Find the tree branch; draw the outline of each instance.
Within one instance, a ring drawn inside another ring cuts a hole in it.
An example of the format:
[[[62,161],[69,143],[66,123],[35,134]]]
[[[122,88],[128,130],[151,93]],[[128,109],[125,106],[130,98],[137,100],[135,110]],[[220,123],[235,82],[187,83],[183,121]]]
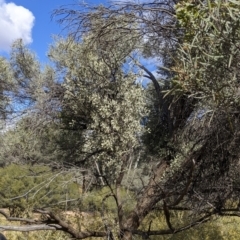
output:
[[[210,215],[211,217],[212,213],[210,213],[206,215],[187,225],[183,227],[176,229],[174,229],[174,233],[182,232],[183,231],[191,228],[198,225],[206,222],[210,220]],[[164,235],[173,234],[173,231],[170,229],[165,230],[150,231],[144,232],[146,231],[136,230],[132,231],[133,234],[144,236],[147,234],[149,235],[147,236],[160,235]]]
[[[40,209],[37,209],[34,211],[46,215],[48,219],[46,221],[48,226],[52,226],[53,223],[55,227],[56,226],[60,226],[61,227],[60,231],[61,230],[71,235],[73,238],[78,239],[84,239],[90,237],[103,237],[107,236],[107,234],[106,232],[96,231],[81,231],[77,230],[74,228],[69,224],[61,219],[58,215],[54,213],[49,211],[45,211]]]
[[[18,226],[1,225],[0,226],[0,230],[5,231],[15,231],[28,232],[32,231],[47,230],[62,230],[62,227],[60,225],[54,224],[38,224],[34,225]]]
[[[10,217],[5,211],[0,209],[0,214],[4,216],[5,217],[7,221],[18,221],[28,223],[38,223],[39,221],[34,219],[26,218],[14,217]]]

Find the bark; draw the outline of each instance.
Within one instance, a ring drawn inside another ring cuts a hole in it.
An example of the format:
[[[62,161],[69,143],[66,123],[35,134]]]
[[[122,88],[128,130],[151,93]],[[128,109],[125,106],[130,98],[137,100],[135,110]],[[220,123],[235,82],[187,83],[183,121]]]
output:
[[[144,191],[142,197],[138,201],[134,210],[130,214],[123,225],[122,233],[123,231],[122,238],[124,240],[131,240],[134,234],[138,229],[142,221],[158,202],[164,199],[172,194],[169,192],[164,192],[160,185],[164,173],[168,170],[170,166],[167,160],[163,159],[158,165],[155,171],[153,171],[152,177],[149,182],[148,185]],[[197,159],[201,154],[201,148],[200,150],[191,152],[193,153],[183,161],[179,169],[190,169],[190,175],[185,187],[182,192],[179,193],[179,198],[171,205],[168,206],[175,206],[180,203],[183,198],[187,192],[192,179],[192,176],[195,165],[195,160],[193,159]],[[163,230],[168,234],[177,231],[171,226],[169,230]],[[175,177],[179,176],[177,171],[176,174],[170,178],[172,182],[176,181]],[[166,219],[167,221],[170,219]]]
[[[0,224],[0,229],[4,231],[15,231],[28,232],[32,231],[47,230],[54,230],[61,229],[61,226],[56,224],[49,225],[45,224],[33,224],[35,225],[18,226],[1,225]]]
[[[132,235],[135,230],[137,230],[140,225],[140,224],[145,217],[151,210],[154,205],[162,198],[164,197],[164,196],[158,184],[163,174],[166,170],[168,167],[167,161],[163,161],[163,162],[159,164],[152,177],[148,185],[141,198],[138,202],[135,208],[130,214],[125,222],[126,223],[121,224],[125,227],[122,230],[123,234],[122,239],[126,240],[130,240],[132,239]]]
[[[170,103],[168,97],[164,98],[164,94],[162,92],[163,89],[162,89],[154,75],[145,67],[139,63],[136,63],[137,67],[138,66],[145,71],[147,75],[144,75],[144,78],[145,77],[152,81],[157,96],[158,102],[158,109],[157,107],[159,121],[158,124],[159,126],[163,127],[168,130],[169,137],[170,136],[172,136],[173,130],[173,122],[170,116],[170,111],[169,106],[170,108]]]
[[[65,221],[60,218],[59,215],[52,212],[38,209],[37,208],[34,212],[42,214],[48,219],[46,220],[34,219],[10,217],[5,211],[1,210],[0,209],[0,214],[4,216],[8,221],[14,221],[25,222],[23,223],[28,224],[30,225],[14,226],[4,225],[0,225],[0,229],[4,231],[15,231],[28,232],[32,231],[49,230],[57,230],[62,231],[69,234],[75,239],[85,239],[91,237],[106,237],[107,233],[103,231],[89,231],[87,230],[83,231],[79,231],[79,230],[72,227],[72,225]]]

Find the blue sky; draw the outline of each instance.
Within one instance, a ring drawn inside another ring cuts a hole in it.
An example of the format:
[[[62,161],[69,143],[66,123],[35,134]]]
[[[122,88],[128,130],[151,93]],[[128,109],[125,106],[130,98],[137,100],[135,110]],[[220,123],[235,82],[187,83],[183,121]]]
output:
[[[58,9],[62,5],[67,5],[74,4],[78,2],[77,0],[50,0],[46,1],[40,0],[0,0],[0,55],[7,57],[12,43],[15,39],[19,38],[23,39],[24,43],[28,45],[30,49],[34,51],[38,57],[39,61],[44,64],[48,62],[47,53],[49,46],[53,41],[51,36],[56,35],[63,34],[62,30],[63,28],[55,21],[51,19],[51,14],[54,9]],[[141,59],[142,64],[146,67],[156,75],[156,68],[154,65],[159,63],[159,59]],[[103,2],[107,2],[107,0],[90,0],[92,1],[86,0],[84,1],[90,4],[99,4]]]
[[[17,38],[22,38],[25,43],[36,53],[42,63],[47,61],[46,54],[49,46],[52,42],[52,35],[62,34],[62,27],[57,24],[54,20],[51,20],[51,15],[52,11],[62,5],[66,5],[76,3],[76,1],[70,0],[51,0],[47,1],[39,0],[0,0],[0,55],[6,56],[10,48],[12,41]],[[101,0],[94,0],[96,4],[101,2]]]

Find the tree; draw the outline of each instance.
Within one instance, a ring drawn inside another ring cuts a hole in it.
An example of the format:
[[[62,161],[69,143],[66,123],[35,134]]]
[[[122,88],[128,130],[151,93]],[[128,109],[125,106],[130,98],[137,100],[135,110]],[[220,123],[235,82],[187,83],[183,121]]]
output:
[[[2,57],[0,57],[0,73],[1,71],[0,78],[1,83],[0,90],[0,110],[1,120],[7,119],[6,118],[9,113],[10,115],[11,110],[10,105],[10,90],[13,88],[14,84],[11,73],[11,68],[7,60]]]
[[[238,172],[233,170],[237,160],[236,145],[238,141],[236,135],[239,118],[235,115],[234,120],[228,117],[233,116],[226,108],[233,106],[234,113],[237,109],[236,100],[236,93],[237,74],[235,65],[238,61],[238,47],[235,43],[238,35],[238,6],[233,3],[193,3],[183,1],[178,4],[176,16],[178,21],[174,17],[174,11],[169,11],[175,3],[156,2],[137,4],[127,3],[114,6],[90,8],[90,11],[70,11],[65,8],[58,10],[56,14],[67,14],[60,20],[67,23],[71,30],[70,34],[78,39],[89,31],[94,31],[93,43],[99,37],[109,33],[108,24],[92,25],[92,18],[99,19],[111,19],[105,23],[111,23],[115,16],[125,16],[125,25],[114,29],[126,29],[126,22],[129,30],[134,18],[137,23],[137,36],[146,38],[154,44],[154,38],[158,33],[165,37],[163,41],[171,46],[167,49],[170,56],[164,59],[166,63],[170,62],[169,75],[174,76],[170,85],[170,89],[165,96],[166,100],[173,93],[173,100],[171,105],[171,112],[166,114],[168,121],[172,122],[172,130],[165,146],[174,146],[172,153],[162,158],[142,197],[138,200],[136,207],[128,217],[123,228],[123,239],[130,239],[134,231],[139,227],[140,223],[151,210],[152,206],[163,200],[163,206],[170,232],[172,228],[168,218],[168,209],[186,200],[194,205],[193,199],[200,194],[204,199],[202,208],[206,207],[207,203],[211,203],[215,213],[221,213],[228,198],[234,200],[238,190],[224,187],[225,191],[218,192],[215,186],[224,186],[232,182],[236,183]],[[149,72],[142,67],[153,82],[161,106],[163,102],[161,98],[161,89]],[[155,51],[149,55],[164,56],[161,46],[156,48],[152,44],[149,49]],[[148,16],[158,16],[162,13],[160,21],[152,22]],[[169,22],[173,23],[172,28],[165,31],[163,30]],[[140,40],[140,45],[136,45],[136,49],[144,49],[145,45]],[[206,218],[212,214],[206,208]],[[176,38],[175,44],[168,39]],[[215,111],[210,116],[207,111]],[[165,200],[172,201],[168,206]],[[204,113],[205,118],[198,117]],[[78,23],[78,28],[72,28]],[[149,30],[150,25],[154,31]],[[179,187],[181,181],[183,188]],[[220,110],[219,115],[215,112]],[[215,125],[211,125],[212,120]],[[174,185],[178,187],[172,189]]]
[[[78,130],[77,133],[83,135],[78,145],[78,149],[80,162],[89,161],[97,155],[98,157],[93,161],[98,161],[102,167],[112,166],[118,164],[112,169],[120,168],[124,155],[128,155],[139,146],[139,136],[143,129],[140,124],[140,120],[142,116],[146,115],[143,89],[136,82],[137,77],[130,68],[125,74],[121,68],[125,59],[126,51],[129,52],[130,42],[127,46],[127,50],[120,46],[119,49],[114,49],[110,52],[100,49],[98,45],[91,45],[91,51],[88,47],[88,39],[85,39],[82,44],[75,43],[71,39],[67,41],[61,41],[49,52],[54,62],[56,60],[59,67],[59,71],[65,71],[64,81],[61,85],[65,88],[63,98],[63,108],[62,117],[69,120],[68,125],[73,131]],[[69,116],[69,112],[74,117]]]
[[[55,229],[65,231],[78,240],[90,237],[104,237],[128,240],[137,235],[145,239],[155,236],[178,233],[210,220],[212,216],[238,216],[239,194],[238,148],[239,144],[238,74],[237,65],[239,54],[237,39],[239,34],[238,5],[234,2],[194,2],[182,1],[178,3],[155,1],[146,3],[120,3],[113,6],[90,7],[85,5],[85,10],[61,8],[54,13],[58,15],[66,14],[60,21],[68,23],[69,35],[68,39],[60,39],[50,48],[49,56],[56,66],[49,68],[48,73],[54,73],[48,84],[43,81],[39,91],[44,93],[47,85],[47,99],[54,99],[53,107],[47,116],[54,116],[58,126],[65,131],[67,143],[75,142],[69,163],[76,167],[87,167],[95,179],[94,184],[100,186],[102,207],[95,206],[102,225],[98,228],[78,228],[69,224],[60,213],[39,208],[34,211],[45,215],[38,225],[19,227],[17,229],[27,231],[45,229]],[[162,57],[164,66],[159,65],[159,69],[165,76],[163,87],[157,77],[138,60],[143,56]],[[137,82],[138,77],[147,77],[153,83],[147,87],[147,91],[155,90],[151,100],[146,97],[145,91]],[[154,212],[164,220],[167,228],[161,229],[154,226]],[[180,224],[174,217],[175,211],[186,211],[186,219]],[[36,114],[48,104],[40,98],[35,98]],[[150,163],[143,158],[149,157],[149,144],[154,144]],[[157,139],[158,135],[161,141],[149,141],[150,137]],[[144,134],[147,125],[150,129],[150,133]],[[109,204],[114,206],[113,210],[108,209]],[[31,219],[23,220],[29,223],[33,223]],[[85,191],[83,197],[91,194]],[[79,206],[73,210],[81,211]],[[55,95],[55,89],[61,90]],[[127,200],[125,192],[129,192]],[[151,170],[147,168],[152,163]],[[150,121],[142,124],[143,120]],[[93,184],[91,190],[94,195]]]

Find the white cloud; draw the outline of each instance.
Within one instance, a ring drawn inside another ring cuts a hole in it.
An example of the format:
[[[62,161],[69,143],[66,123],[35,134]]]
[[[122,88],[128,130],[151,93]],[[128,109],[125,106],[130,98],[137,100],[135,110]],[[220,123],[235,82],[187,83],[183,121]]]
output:
[[[25,44],[31,43],[32,42],[32,38],[31,33],[34,23],[34,15],[27,9],[21,6],[17,6],[17,5],[11,2],[7,4],[4,0],[0,0],[0,51],[9,51],[12,43],[16,40],[16,39],[21,38]]]

